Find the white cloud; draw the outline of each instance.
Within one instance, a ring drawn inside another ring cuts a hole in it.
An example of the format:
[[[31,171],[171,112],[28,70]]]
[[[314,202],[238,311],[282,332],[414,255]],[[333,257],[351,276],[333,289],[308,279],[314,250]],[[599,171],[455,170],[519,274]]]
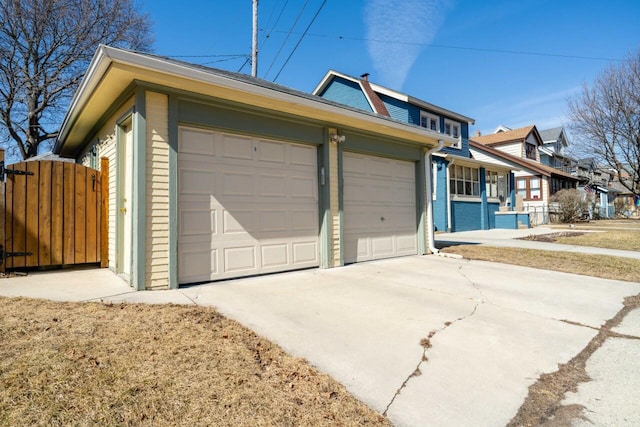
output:
[[[513,99],[509,102],[508,98],[502,98],[503,102],[499,104],[493,103],[480,108],[476,113],[478,119],[477,126],[481,129],[483,134],[492,133],[498,125],[502,124],[513,129],[534,124],[540,129],[544,129],[564,125],[567,121],[567,99],[579,91],[582,87],[578,86],[559,91],[527,97],[522,92],[517,100]]]
[[[449,0],[367,0],[364,18],[367,30],[367,48],[375,69],[378,74],[375,80],[396,89],[401,89],[412,66],[425,44],[431,43],[435,37],[442,23],[449,4]]]

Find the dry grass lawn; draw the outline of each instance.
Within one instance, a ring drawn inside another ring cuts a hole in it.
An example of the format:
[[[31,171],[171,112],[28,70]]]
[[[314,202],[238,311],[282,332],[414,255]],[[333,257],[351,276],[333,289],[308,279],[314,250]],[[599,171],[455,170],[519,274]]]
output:
[[[168,305],[155,305],[83,303],[57,303],[38,300],[0,298],[0,425],[12,426],[27,425],[151,425],[281,426],[304,425],[390,425],[386,419],[351,396],[339,383],[315,370],[302,360],[287,355],[278,347],[209,308]]]
[[[627,258],[599,255],[582,254],[567,252],[549,251],[519,248],[495,247],[480,245],[461,245],[444,248],[442,252],[458,254],[468,259],[490,261],[577,274],[610,279],[636,282],[640,282],[640,260]]]
[[[635,229],[623,230],[616,229],[599,232],[591,232],[585,233],[579,236],[565,237],[560,237],[555,239],[557,243],[613,249],[636,251],[640,251],[640,229]]]

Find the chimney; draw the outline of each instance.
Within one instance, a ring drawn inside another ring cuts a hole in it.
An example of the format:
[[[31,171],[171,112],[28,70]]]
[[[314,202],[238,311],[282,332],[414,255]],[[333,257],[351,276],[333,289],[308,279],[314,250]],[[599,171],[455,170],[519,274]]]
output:
[[[481,132],[480,130],[476,130],[474,136],[479,137],[481,136]]]
[[[371,74],[367,73],[365,73],[361,75],[362,80],[367,81],[368,81],[368,76]]]

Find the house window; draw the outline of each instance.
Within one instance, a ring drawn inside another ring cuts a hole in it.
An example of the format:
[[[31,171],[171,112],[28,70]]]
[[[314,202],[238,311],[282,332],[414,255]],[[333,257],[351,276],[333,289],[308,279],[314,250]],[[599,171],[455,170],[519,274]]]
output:
[[[500,200],[501,204],[507,201],[509,194],[509,189],[508,174],[504,172],[499,172],[486,170],[486,192],[487,198],[496,198]]]
[[[542,181],[540,177],[520,177],[516,179],[516,191],[518,195],[522,196],[524,200],[540,200],[542,197],[541,185]]]
[[[451,194],[462,196],[473,196],[478,197],[480,194],[479,187],[479,169],[454,165],[450,170],[450,190]]]
[[[438,117],[429,114],[425,112],[421,112],[420,121],[420,126],[431,130],[437,132],[439,132],[439,121]]]
[[[461,148],[461,137],[460,124],[449,120],[445,120],[444,125],[444,132],[445,134],[458,139],[458,142],[455,148]]]
[[[88,154],[89,154],[89,167],[94,169],[98,169],[99,165],[98,158],[98,148],[97,141],[96,143],[90,150]]]
[[[525,143],[525,155],[527,159],[537,160],[536,151],[536,146],[532,144],[528,143]]]
[[[498,173],[491,171],[486,171],[486,194],[488,198],[498,198]]]

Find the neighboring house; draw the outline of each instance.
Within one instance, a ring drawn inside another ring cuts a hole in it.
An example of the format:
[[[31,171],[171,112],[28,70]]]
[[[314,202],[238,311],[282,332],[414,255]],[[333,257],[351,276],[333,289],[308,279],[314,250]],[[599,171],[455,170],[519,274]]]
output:
[[[166,289],[185,284],[312,267],[329,268],[352,262],[428,252],[434,243],[427,213],[431,175],[427,166],[428,150],[466,143],[460,116],[449,117],[437,125],[450,126],[454,118],[457,131],[450,127],[450,135],[337,103],[242,74],[223,71],[152,55],[101,46],[97,51],[65,117],[54,152],[89,165],[106,156],[109,166],[108,265],[137,289]]]
[[[593,197],[594,205],[590,214],[592,218],[595,214],[601,218],[612,217],[614,209],[613,204],[614,195],[609,193],[608,185],[611,179],[610,172],[605,168],[598,167],[594,159],[590,158],[577,160],[565,153],[569,143],[564,127],[557,127],[551,129],[541,130],[540,135],[543,141],[543,146],[539,148],[541,163],[545,164],[570,174],[579,179],[578,188],[585,198]]]
[[[540,162],[546,165],[560,170],[566,173],[571,173],[571,165],[576,161],[565,153],[568,146],[568,139],[565,131],[563,127],[557,127],[552,129],[540,130],[539,133],[543,143],[539,148],[540,156]]]
[[[534,125],[511,130],[501,130],[496,133],[483,136],[475,136],[470,139],[470,150],[473,158],[503,166],[511,167],[516,169],[514,182],[516,196],[521,200],[523,209],[533,214],[533,219],[536,224],[548,222],[548,208],[549,198],[559,190],[567,188],[576,188],[578,179],[567,173],[542,163],[540,159],[540,149],[543,145],[543,141],[536,127]]]
[[[367,73],[358,78],[330,70],[312,93],[326,99],[384,117],[388,117],[435,133],[453,138],[456,142],[453,146],[447,147],[432,155],[432,169],[435,185],[432,192],[435,228],[442,231],[460,231],[495,228],[516,227],[518,221],[506,221],[507,213],[495,215],[500,209],[512,206],[513,190],[510,167],[481,161],[471,158],[469,148],[469,125],[474,123],[473,119],[408,95],[370,82]]]

